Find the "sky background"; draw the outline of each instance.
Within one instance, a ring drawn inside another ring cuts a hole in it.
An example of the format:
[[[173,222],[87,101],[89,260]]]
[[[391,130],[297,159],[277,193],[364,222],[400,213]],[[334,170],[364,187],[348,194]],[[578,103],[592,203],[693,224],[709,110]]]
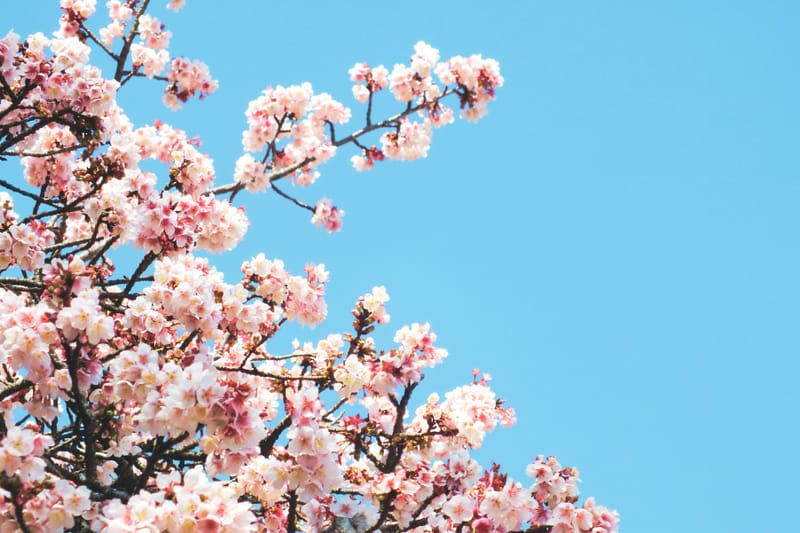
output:
[[[354,130],[364,118],[351,95],[347,71],[356,61],[388,65],[409,60],[414,43],[422,39],[441,50],[443,57],[479,53],[499,60],[506,82],[486,118],[476,125],[461,121],[436,131],[428,159],[411,163],[387,163],[366,174],[353,171],[345,148],[312,188],[292,191],[309,204],[326,195],[346,211],[342,233],[330,235],[308,223],[308,214],[273,195],[240,195],[253,225],[241,247],[212,261],[235,281],[241,261],[263,251],[298,273],[306,262],[325,263],[331,272],[328,321],[315,330],[296,330],[304,341],[347,330],[353,301],[377,284],[388,287],[393,321],[379,336],[388,349],[394,330],[411,321],[430,322],[451,357],[428,375],[418,400],[469,381],[474,366],[492,374],[494,389],[518,412],[517,426],[496,431],[476,455],[485,467],[495,460],[525,483],[524,468],[536,454],[553,454],[581,471],[583,494],[621,511],[623,532],[800,531],[792,517],[797,504],[800,348],[799,209],[800,78],[798,74],[800,6],[797,2],[550,0],[507,2],[214,2],[191,0],[177,16],[154,0],[155,12],[174,34],[170,52],[204,60],[220,83],[219,92],[174,114],[159,105],[161,85],[141,80],[122,94],[121,103],[139,126],[159,118],[200,137],[215,162],[220,182],[228,182],[240,153],[245,107],[267,85],[309,82],[352,107]],[[2,2],[0,33],[55,30],[56,2]],[[395,109],[388,93],[386,109]]]

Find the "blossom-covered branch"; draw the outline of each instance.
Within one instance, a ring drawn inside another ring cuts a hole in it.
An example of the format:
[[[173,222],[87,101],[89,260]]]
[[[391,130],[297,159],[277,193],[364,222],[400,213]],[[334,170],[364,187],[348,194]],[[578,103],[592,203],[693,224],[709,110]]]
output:
[[[371,334],[389,322],[387,290],[378,286],[355,301],[352,330],[294,345],[292,353],[274,352],[274,341],[288,322],[314,327],[325,321],[328,272],[323,265],[308,264],[300,274],[289,272],[282,261],[259,254],[241,263],[241,277],[228,281],[199,250],[217,253],[233,250],[249,228],[245,210],[232,204],[238,192],[271,191],[312,213],[311,221],[333,232],[341,228],[343,211],[326,198],[309,203],[277,185],[282,178],[304,187],[318,180],[321,165],[348,147],[355,170],[366,170],[387,159],[406,161],[426,157],[434,129],[455,121],[455,105],[468,121],[481,118],[503,82],[497,62],[477,55],[440,60],[439,51],[419,41],[408,64],[388,68],[357,63],[350,71],[354,98],[363,108],[363,123],[342,134],[353,113],[326,93],[315,93],[309,84],[268,88],[247,106],[243,149],[230,182],[218,185],[212,158],[200,151],[200,141],[164,122],[138,126],[116,103],[119,90],[135,91],[142,78],[165,85],[162,102],[171,109],[213,93],[218,85],[203,62],[169,56],[170,33],[153,13],[149,0],[108,0],[106,17],[97,13],[95,0],[61,0],[60,28],[51,38],[37,32],[24,39],[10,31],[0,41],[0,158],[7,164],[0,189],[0,530],[40,532],[83,531],[315,531],[324,532],[423,531],[563,533],[617,531],[617,514],[588,499],[578,505],[578,470],[561,466],[554,457],[537,456],[528,468],[529,484],[514,481],[496,465],[483,469],[469,455],[495,427],[512,425],[516,416],[489,387],[489,376],[476,371],[468,384],[420,402],[414,395],[426,372],[447,358],[428,323],[399,327],[389,347],[379,347]],[[376,119],[374,101],[391,93],[399,108],[392,116]],[[90,60],[93,52],[113,61],[113,76],[107,79]],[[115,262],[121,246],[137,259]],[[161,163],[162,172],[145,170],[147,159]],[[171,0],[166,7],[178,10],[184,2]]]

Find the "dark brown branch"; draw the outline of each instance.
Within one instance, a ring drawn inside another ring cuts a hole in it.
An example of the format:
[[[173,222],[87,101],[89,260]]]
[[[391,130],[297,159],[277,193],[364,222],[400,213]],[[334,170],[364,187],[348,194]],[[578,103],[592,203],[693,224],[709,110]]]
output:
[[[77,117],[77,113],[70,109],[61,109],[49,117],[39,117],[39,121],[35,123],[15,136],[6,138],[0,145],[0,153],[4,152],[38,130],[52,123],[62,124],[69,127],[75,125],[66,121],[63,117],[70,113]]]
[[[32,382],[24,379],[20,381],[12,384],[7,387],[0,392],[0,401],[5,400],[5,399],[30,387],[34,385]]]
[[[147,8],[150,0],[143,0],[141,5],[132,18],[132,23],[130,31],[123,41],[123,46],[117,58],[117,64],[114,79],[120,83],[125,75],[125,71],[124,67],[128,57],[134,39],[138,34],[138,25],[141,17]]]
[[[16,286],[21,287],[40,290],[44,289],[44,285],[41,283],[30,279],[16,278],[0,278],[0,285]]]
[[[119,236],[115,236],[111,238],[106,240],[103,245],[96,251],[91,249],[87,251],[84,258],[88,260],[87,264],[92,265],[102,258],[107,251],[119,240]]]
[[[260,442],[260,449],[261,453],[264,457],[268,457],[271,453],[272,449],[282,433],[291,426],[291,417],[287,414],[276,427],[272,429],[272,430],[266,438]]]
[[[297,381],[324,382],[329,380],[328,376],[312,375],[290,376],[292,375],[282,375],[264,372],[261,371],[256,368],[222,367],[216,367],[217,371],[232,372],[239,372],[250,375],[278,380]]]
[[[135,493],[144,489],[154,473],[157,462],[163,460],[165,453],[173,446],[181,442],[189,436],[189,432],[184,432],[179,435],[171,439],[166,439],[160,436],[155,439],[152,452],[146,459],[146,466],[139,477]]]
[[[416,387],[418,383],[413,383],[406,386],[402,397],[396,405],[396,416],[392,434],[397,435],[401,434],[403,426],[403,421],[407,407],[413,391]],[[381,471],[387,473],[394,471],[402,456],[404,445],[403,439],[399,439],[397,443],[393,443],[388,450],[388,455],[384,465]]]
[[[79,246],[84,245],[88,243],[92,243],[93,239],[91,238],[78,239],[80,240],[60,242],[44,248],[43,251],[48,252],[57,251],[66,248],[74,246]]]
[[[91,29],[87,27],[84,23],[84,21],[80,21],[80,27],[84,34],[88,37],[99,47],[111,58],[116,61],[118,61],[119,57],[99,39],[95,36]]]
[[[107,178],[103,178],[94,185],[89,191],[66,204],[51,211],[33,214],[23,219],[22,222],[25,223],[34,220],[71,212],[82,210],[84,201],[96,195],[105,183]],[[44,197],[43,193],[36,198],[43,203]],[[43,185],[43,191],[45,188]]]
[[[122,292],[111,295],[119,302],[129,298],[130,297],[130,293],[136,283],[139,282],[142,275],[157,257],[153,252],[148,252],[142,259],[133,275],[131,276]]]
[[[125,503],[131,495],[129,493],[115,489],[111,487],[107,487],[95,481],[84,479],[80,476],[65,469],[56,464],[51,457],[44,457],[48,470],[65,479],[72,481],[77,485],[85,485],[95,493],[99,494],[108,499],[114,498],[118,498]]]
[[[93,413],[91,413],[85,402],[85,398],[79,387],[78,367],[79,363],[79,350],[65,346],[67,355],[67,366],[72,384],[70,392],[71,394],[71,401],[67,403],[72,405],[78,417],[83,428],[82,435],[85,447],[84,451],[86,464],[85,475],[87,485],[93,485],[97,484],[97,467],[95,443],[96,433],[96,423]]]
[[[10,155],[22,157],[26,157],[43,158],[68,152],[75,151],[83,147],[83,145],[77,144],[42,152],[34,152],[16,151],[12,153],[10,152],[5,152],[0,155]]]
[[[58,207],[60,206],[56,203],[43,198],[35,194],[20,188],[4,180],[0,179],[0,185],[12,191],[34,200],[37,201],[48,204],[52,207]]]
[[[293,197],[289,195],[280,189],[272,182],[270,182],[270,187],[277,193],[281,196],[287,199],[300,207],[308,210],[313,213],[315,212],[315,208],[309,205],[304,203]]]
[[[131,71],[126,70],[122,72],[125,77],[126,75],[126,79],[129,79],[133,77],[147,77],[148,79],[152,79],[165,82],[169,81],[168,77],[159,75],[148,76],[145,74],[137,70]]]
[[[371,125],[372,121],[371,115],[372,113],[374,92],[370,89],[369,90],[368,105],[367,109],[366,118],[366,122],[367,126]]]
[[[24,533],[32,533],[32,531],[25,521],[23,511],[23,504],[19,501],[20,497],[19,492],[15,490],[9,490],[12,495],[12,501],[16,520],[20,529]]]
[[[298,500],[297,496],[296,491],[293,490],[289,492],[289,511],[287,519],[287,533],[295,533],[297,525],[297,508]]]

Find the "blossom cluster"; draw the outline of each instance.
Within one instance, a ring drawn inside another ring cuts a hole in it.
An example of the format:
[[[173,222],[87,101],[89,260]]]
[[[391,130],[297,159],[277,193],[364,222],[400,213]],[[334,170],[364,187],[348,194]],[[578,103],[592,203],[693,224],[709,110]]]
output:
[[[42,457],[46,449],[54,444],[53,439],[31,427],[10,426],[0,444],[0,470],[7,476],[18,476],[22,482],[38,482],[44,480],[46,475],[45,468],[46,464]]]
[[[47,226],[39,221],[34,220],[26,224],[11,224],[4,230],[0,232],[0,269],[4,269],[10,266],[15,265],[26,271],[31,271],[43,266],[45,258],[44,248],[54,243],[54,234]]]
[[[374,167],[375,162],[389,159],[408,161],[426,157],[431,143],[433,128],[452,123],[454,119],[454,111],[442,103],[445,96],[458,95],[464,118],[475,120],[485,114],[488,102],[494,99],[495,90],[504,83],[497,62],[477,55],[464,59],[460,55],[441,63],[438,50],[421,41],[414,46],[415,53],[408,66],[397,64],[390,73],[385,66],[370,67],[367,63],[357,63],[350,71],[350,78],[354,83],[353,94],[358,103],[369,103],[366,126],[347,139],[361,149],[360,155],[352,156],[351,161],[356,170],[366,170]],[[319,176],[318,167],[332,157],[343,141],[336,139],[335,126],[349,122],[351,111],[325,93],[315,94],[309,83],[299,85],[267,87],[261,96],[249,103],[246,113],[248,128],[243,135],[244,154],[237,160],[234,177],[239,186],[253,192],[263,191],[285,176],[291,176],[293,184],[306,186],[315,182]],[[405,112],[376,124],[371,121],[372,100],[375,94],[388,87],[398,101],[408,104]],[[312,223],[323,227],[330,232],[340,230],[343,211],[323,197],[312,209]],[[358,138],[372,131],[388,129],[379,137],[380,147],[363,145]],[[411,120],[412,113],[417,113],[423,120]],[[259,161],[254,154],[264,153]],[[438,75],[439,83],[434,80],[434,74]]]
[[[91,49],[76,36],[65,35],[48,38],[40,33],[32,34],[23,43],[17,34],[10,32],[0,40],[0,71],[8,94],[0,101],[0,126],[5,140],[0,145],[2,153],[9,146],[7,139],[16,140],[13,153],[25,156],[40,157],[42,161],[24,160],[28,171],[26,176],[32,183],[41,182],[44,175],[51,172],[54,176],[47,192],[49,196],[68,191],[69,177],[78,143],[94,143],[102,140],[104,133],[113,129],[120,119],[121,111],[116,104],[117,81],[104,78],[99,68],[88,63]],[[59,117],[58,122],[49,117]]]
[[[287,398],[292,425],[287,434],[289,441],[286,451],[292,459],[287,473],[287,489],[296,490],[304,501],[323,498],[334,489],[338,489],[344,483],[339,461],[340,447],[333,435],[325,426],[320,425],[322,404],[315,386],[301,386],[296,389],[288,391]]]
[[[263,175],[267,167],[271,173],[285,172],[293,176],[293,183],[305,186],[312,184],[319,175],[316,167],[332,158],[336,151],[336,146],[330,136],[328,128],[335,124],[346,124],[351,115],[349,110],[326,93],[315,94],[309,82],[304,84],[286,87],[267,87],[261,96],[249,103],[246,113],[248,128],[243,135],[243,146],[246,152],[237,163],[236,181],[255,193],[265,189],[271,182]],[[266,147],[267,151],[264,162],[269,161],[269,165],[259,167],[251,154],[262,152]]]
[[[212,78],[208,67],[200,61],[190,61],[185,58],[176,58],[171,62],[167,78],[168,85],[164,92],[163,101],[166,106],[173,110],[179,109],[181,105],[197,94],[202,99],[215,92],[218,87],[218,82]]]
[[[316,204],[311,220],[316,226],[324,226],[328,232],[335,232],[340,230],[342,225],[342,219],[344,215],[344,211],[333,205],[330,199],[323,198]]]
[[[358,63],[349,70],[351,81],[356,82],[352,89],[354,98],[360,103],[366,103],[372,94],[385,88],[388,86],[388,70],[382,65],[372,68],[366,63]]]
[[[149,79],[159,76],[169,64],[166,80],[167,85],[164,91],[163,102],[169,109],[176,110],[198,93],[201,100],[218,89],[218,82],[212,78],[208,67],[202,62],[181,57],[171,59],[168,49],[172,34],[158,18],[146,13],[136,14],[135,3],[118,0],[108,0],[107,5],[110,22],[99,31],[100,41],[107,47],[112,47],[117,39],[125,39],[127,31],[133,31],[138,38],[130,44],[131,62],[135,72],[140,72]],[[84,5],[91,4],[91,9],[87,7],[81,10],[76,9],[77,0],[62,0],[61,4],[66,13],[63,19],[66,33],[74,34],[79,30],[74,21],[84,21],[94,10],[94,2],[83,1]],[[168,3],[169,8],[178,11],[184,2],[172,1]]]
[[[46,471],[46,463],[43,457],[47,449],[55,444],[52,437],[41,432],[41,428],[29,425],[25,427],[13,426],[9,427],[0,444],[0,471],[5,479],[17,479],[25,486],[41,485],[48,488],[31,494],[26,503],[24,514],[28,527],[43,531],[63,531],[75,525],[74,517],[79,516],[90,510],[91,504],[90,497],[92,492],[85,486],[77,486],[72,482],[54,477]],[[20,493],[15,494],[5,488],[0,488],[0,527],[4,530],[12,530],[18,525],[14,512],[14,502]]]
[[[140,492],[124,503],[118,499],[111,500],[94,519],[92,526],[95,531],[111,533],[134,531],[167,531],[171,532],[188,531],[230,533],[254,530],[255,517],[246,502],[236,502],[233,490],[222,483],[210,480],[198,466],[181,475],[177,471],[159,475],[155,481],[160,491],[155,493]]]
[[[286,319],[296,321],[301,324],[313,327],[323,321],[327,314],[327,305],[324,300],[325,288],[329,275],[324,265],[306,265],[305,270],[306,276],[293,276],[285,269],[282,260],[267,260],[263,253],[243,263],[241,269],[244,275],[246,286],[250,287],[254,294],[270,305],[273,311],[284,315]]]
[[[143,159],[152,158],[170,166],[169,176],[180,186],[182,191],[193,196],[197,196],[207,191],[213,183],[215,176],[213,162],[209,156],[202,153],[197,149],[200,143],[198,139],[190,139],[184,131],[172,127],[157,120],[154,125],[140,128],[132,132],[132,141],[138,149],[138,158]]]
[[[353,95],[361,104],[370,101],[375,93],[387,87],[398,101],[405,103],[422,117],[421,121],[416,122],[404,117],[394,123],[394,130],[383,134],[380,139],[381,148],[363,146],[361,155],[352,156],[351,160],[356,170],[366,170],[372,168],[375,162],[386,158],[405,161],[426,157],[431,141],[433,128],[452,123],[454,119],[454,111],[442,103],[442,98],[452,93],[458,95],[462,117],[475,121],[487,113],[487,104],[494,99],[496,89],[502,86],[504,81],[496,61],[476,55],[467,58],[456,56],[446,61],[440,61],[440,52],[421,40],[415,46],[409,65],[396,64],[390,73],[382,64],[371,69],[367,63],[357,63],[350,71],[351,80],[357,83],[353,87]],[[434,80],[433,73],[437,75],[438,81]]]
[[[164,251],[181,250],[196,247],[213,252],[220,252],[234,248],[244,236],[248,225],[243,209],[232,206],[229,202],[208,196],[195,197],[175,192],[165,192],[139,205],[138,227],[136,231],[135,245],[143,250],[157,254]]]
[[[53,378],[57,379],[52,355],[53,347],[57,346],[59,340],[58,333],[49,316],[48,306],[42,302],[31,306],[26,297],[5,289],[0,289],[0,309],[4,318],[3,328],[0,332],[0,357],[11,373],[23,373],[28,380],[39,383]]]
[[[141,68],[146,76],[151,78],[162,72],[169,60],[169,54],[167,50],[172,33],[165,30],[159,20],[155,17],[146,14],[139,17],[137,29],[139,34],[139,42],[134,42],[131,46],[131,57],[134,68]],[[122,36],[121,26],[122,19],[112,19],[111,28],[107,27],[106,44],[111,45],[113,37]],[[112,8],[115,14],[129,17],[130,7],[124,8],[112,4]]]

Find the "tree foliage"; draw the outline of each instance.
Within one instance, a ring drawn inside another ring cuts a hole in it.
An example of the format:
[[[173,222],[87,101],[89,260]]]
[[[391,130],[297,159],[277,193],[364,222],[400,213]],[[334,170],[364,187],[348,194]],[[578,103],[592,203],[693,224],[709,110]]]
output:
[[[54,36],[8,34],[0,40],[0,155],[10,176],[0,179],[0,388],[0,531],[51,532],[67,531],[343,531],[609,532],[617,530],[617,514],[588,500],[578,506],[577,471],[540,455],[529,465],[530,485],[511,480],[496,464],[484,471],[469,455],[496,426],[514,423],[514,411],[504,406],[478,371],[471,382],[413,407],[412,396],[426,371],[446,358],[428,323],[400,327],[391,347],[378,347],[370,334],[388,321],[386,289],[377,286],[354,303],[352,330],[297,346],[291,353],[272,353],[271,344],[287,322],[316,326],[327,316],[324,295],[328,275],[322,265],[308,265],[302,274],[289,273],[282,262],[259,254],[242,262],[240,279],[230,281],[196,250],[218,253],[233,250],[248,228],[247,214],[233,203],[238,193],[271,191],[311,213],[311,221],[329,231],[340,230],[343,212],[325,197],[312,205],[284,191],[283,182],[312,186],[323,163],[348,148],[356,171],[367,170],[384,159],[411,160],[426,156],[433,130],[462,118],[479,120],[503,81],[496,61],[476,55],[442,60],[434,47],[418,42],[409,63],[388,68],[357,63],[350,72],[361,125],[345,130],[352,112],[326,93],[315,93],[310,85],[269,87],[247,105],[243,149],[230,182],[218,181],[212,161],[188,134],[165,123],[136,125],[116,103],[120,91],[135,91],[139,83],[162,83],[164,105],[176,110],[189,99],[213,94],[218,84],[203,63],[169,55],[170,32],[148,10],[148,0],[109,0],[107,13],[95,14],[95,0],[61,0],[60,26]],[[393,117],[373,117],[373,100],[393,97],[398,107]],[[118,248],[134,250],[138,259],[119,269],[111,259]],[[113,77],[106,77],[91,61],[93,54],[111,61]],[[161,163],[159,174],[144,169],[147,159]],[[177,11],[183,2],[172,0],[167,6]]]

